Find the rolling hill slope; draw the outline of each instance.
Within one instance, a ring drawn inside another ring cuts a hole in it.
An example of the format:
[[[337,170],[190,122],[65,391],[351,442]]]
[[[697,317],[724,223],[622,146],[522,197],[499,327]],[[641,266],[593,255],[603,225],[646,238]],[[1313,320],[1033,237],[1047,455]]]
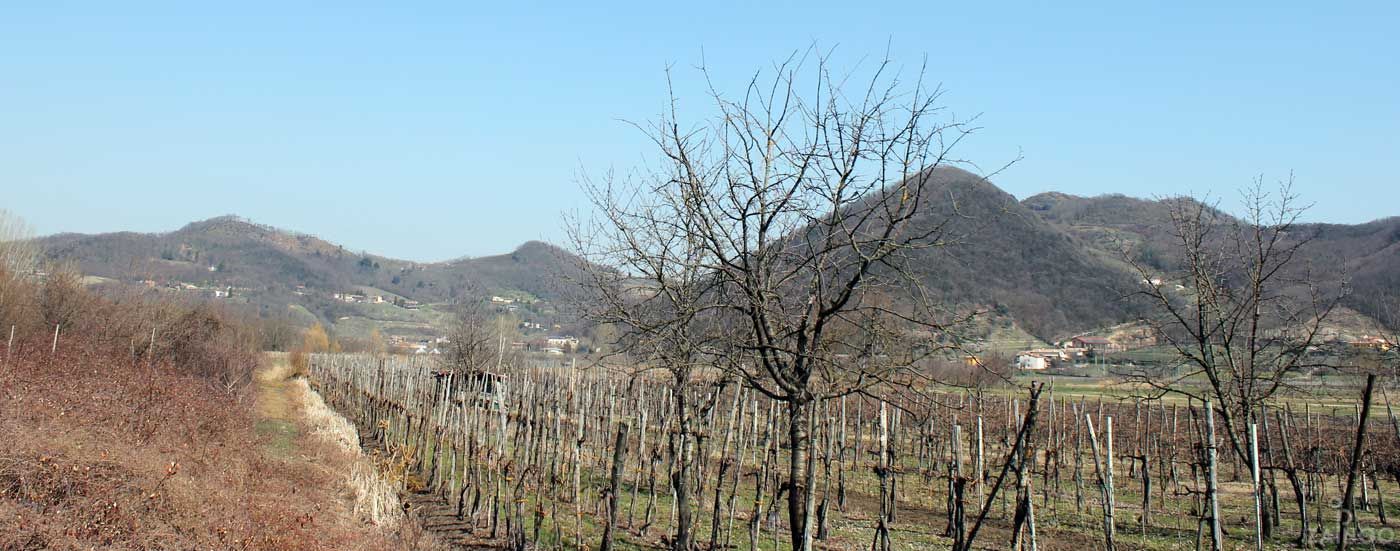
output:
[[[992,315],[1008,318],[1023,330],[1043,340],[1053,340],[1080,331],[1112,324],[1136,317],[1132,305],[1119,300],[1120,292],[1134,281],[1124,268],[1108,261],[1074,235],[1041,218],[1010,195],[980,176],[955,168],[939,168],[930,175],[931,188],[925,205],[912,223],[912,233],[953,218],[952,246],[912,251],[908,266],[921,277],[924,284],[944,304],[988,309]]]
[[[234,300],[251,304],[265,315],[276,315],[290,305],[329,323],[357,317],[388,324],[424,327],[441,321],[445,305],[464,295],[512,295],[545,305],[561,298],[563,276],[574,270],[576,259],[561,249],[541,242],[528,242],[509,254],[437,263],[419,263],[352,251],[313,236],[285,231],[229,216],[192,223],[173,232],[148,234],[125,232],[93,235],[61,234],[37,239],[49,260],[75,265],[82,273],[127,283],[174,289],[210,298],[232,286]],[[333,296],[344,293],[384,296],[388,304],[350,304]],[[392,307],[396,299],[416,301],[429,306],[423,312]]]
[[[1393,315],[1387,312],[1385,302],[1400,298],[1400,217],[1392,217],[1356,225],[1313,223],[1300,224],[1295,227],[1292,238],[1311,240],[1301,250],[1296,263],[1313,271],[1320,280],[1347,280],[1351,290],[1342,300],[1342,305],[1366,317],[1386,319]],[[1119,247],[1125,244],[1137,251],[1137,260],[1164,271],[1180,269],[1182,260],[1173,249],[1170,227],[1169,205],[1160,200],[1149,200],[1116,195],[1082,197],[1058,193],[1044,193],[1024,199],[1022,203],[1041,218],[1108,258],[1118,257]],[[1222,215],[1221,222],[1234,222],[1229,216]],[[1399,320],[1387,319],[1392,324]]]
[[[349,317],[422,329],[442,321],[446,304],[466,295],[504,295],[530,303],[529,316],[560,318],[556,306],[571,293],[568,285],[580,259],[557,247],[533,240],[506,254],[433,263],[421,263],[356,252],[324,240],[226,216],[198,222],[168,233],[61,234],[38,239],[50,260],[74,263],[84,274],[160,287],[181,286],[206,291],[233,286],[236,296],[270,316],[290,306],[330,323]],[[951,167],[931,172],[933,190],[913,229],[926,228],[952,217],[956,219],[952,246],[913,251],[909,266],[943,305],[985,309],[994,325],[1048,342],[1141,317],[1137,307],[1120,297],[1138,282],[1117,252],[1124,243],[1136,248],[1142,261],[1165,271],[1179,266],[1169,241],[1167,207],[1163,202],[1115,195],[1088,198],[1048,192],[1019,201],[980,176]],[[1344,267],[1354,288],[1344,305],[1368,317],[1381,314],[1378,297],[1400,294],[1400,217],[1357,225],[1305,224],[1298,233],[1313,238],[1304,261],[1323,267]],[[332,295],[345,292],[384,296],[391,304],[347,304]],[[422,302],[427,313],[392,307],[400,299]]]

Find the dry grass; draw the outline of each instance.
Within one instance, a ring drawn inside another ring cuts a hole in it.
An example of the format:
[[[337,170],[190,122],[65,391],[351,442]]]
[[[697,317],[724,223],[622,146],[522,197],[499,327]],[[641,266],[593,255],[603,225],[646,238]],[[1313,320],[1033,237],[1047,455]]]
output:
[[[345,454],[344,463],[348,463],[347,485],[353,492],[354,512],[374,524],[388,528],[397,528],[404,520],[403,509],[394,486],[382,475],[371,459],[363,454],[356,427],[342,416],[327,406],[319,394],[311,390],[304,379],[298,378],[292,382],[295,392],[301,397],[302,411],[310,433],[322,441],[328,443]]]
[[[356,473],[365,488],[374,488],[357,457],[341,443],[305,431],[308,421],[315,432],[329,434],[344,430],[321,417],[303,418],[304,395],[256,396],[268,382],[299,390],[275,372],[251,385],[257,352],[228,337],[243,331],[231,319],[205,307],[170,311],[176,327],[166,327],[155,357],[144,357],[107,317],[139,318],[132,311],[149,305],[113,303],[83,295],[54,356],[50,357],[47,334],[22,334],[14,356],[0,368],[0,502],[0,549],[411,549],[431,546],[414,526],[377,526],[373,521],[391,518],[392,503],[381,497],[362,505],[344,473]]]

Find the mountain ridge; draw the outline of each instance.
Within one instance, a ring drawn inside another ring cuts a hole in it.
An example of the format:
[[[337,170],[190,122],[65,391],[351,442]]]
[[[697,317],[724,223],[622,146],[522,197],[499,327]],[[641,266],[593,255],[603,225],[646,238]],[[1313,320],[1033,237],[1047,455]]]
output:
[[[961,217],[953,245],[913,251],[910,266],[936,298],[950,305],[984,308],[1003,325],[1012,324],[1047,342],[1137,318],[1143,314],[1120,296],[1140,279],[1121,258],[1121,246],[1131,246],[1144,264],[1166,271],[1180,265],[1164,232],[1170,199],[1143,199],[1117,193],[1086,197],[1060,192],[1045,192],[1019,200],[983,177],[960,169],[943,168],[930,172],[930,194],[914,225],[928,227],[952,216]],[[447,304],[469,295],[507,295],[528,302],[563,303],[569,294],[570,278],[582,260],[557,245],[530,239],[506,253],[422,263],[356,251],[308,233],[288,231],[231,214],[192,222],[169,232],[60,233],[36,239],[50,260],[75,263],[83,273],[121,281],[239,288],[266,313],[283,304],[301,305],[324,321],[344,318],[347,306],[332,299],[334,293],[364,292],[427,304]],[[1400,288],[1400,216],[1359,224],[1299,224],[1299,228],[1321,244],[1303,260],[1321,265],[1345,266],[1358,289],[1370,296]],[[1353,297],[1345,305],[1374,318],[1380,311]]]

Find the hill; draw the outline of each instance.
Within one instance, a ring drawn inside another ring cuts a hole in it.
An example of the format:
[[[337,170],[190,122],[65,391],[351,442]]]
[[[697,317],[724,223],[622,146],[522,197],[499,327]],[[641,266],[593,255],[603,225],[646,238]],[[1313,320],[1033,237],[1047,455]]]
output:
[[[465,296],[499,295],[515,301],[511,308],[523,318],[552,325],[569,321],[556,308],[570,293],[568,285],[580,259],[553,245],[533,240],[506,254],[433,263],[421,263],[353,251],[313,236],[289,232],[230,216],[196,222],[169,233],[61,234],[38,239],[50,260],[75,263],[85,275],[251,304],[265,317],[286,316],[303,325],[316,318],[349,335],[363,335],[376,328],[389,335],[424,336],[439,334],[449,304]],[[911,251],[908,265],[942,305],[988,310],[978,336],[1019,348],[1036,341],[1053,341],[1140,318],[1136,306],[1120,298],[1138,282],[1118,252],[1127,244],[1144,264],[1166,271],[1180,266],[1171,244],[1168,203],[1119,195],[1084,197],[1048,192],[1019,201],[984,178],[956,168],[941,168],[929,173],[931,190],[912,231],[957,218],[951,246]],[[1296,236],[1312,238],[1302,261],[1321,268],[1344,267],[1354,290],[1343,304],[1362,317],[1382,317],[1381,297],[1392,297],[1400,287],[1400,217],[1357,225],[1303,224]],[[346,300],[344,294],[367,298]]]
[[[1393,217],[1356,225],[1309,223],[1296,225],[1291,238],[1310,240],[1299,252],[1295,262],[1329,279],[1346,278],[1350,286],[1350,293],[1343,298],[1342,305],[1353,311],[1342,317],[1355,320],[1353,313],[1373,319],[1346,325],[1360,328],[1377,318],[1388,319],[1385,302],[1394,300],[1400,292],[1400,217]],[[1116,258],[1124,244],[1138,252],[1136,260],[1167,272],[1180,268],[1182,261],[1175,253],[1169,229],[1171,225],[1169,201],[1180,199],[1151,200],[1115,195],[1084,197],[1055,193],[1044,193],[1024,199],[1021,203],[1041,218],[1107,258]],[[1227,215],[1221,214],[1221,222],[1235,221]]]
[[[955,168],[938,168],[928,176],[927,205],[923,206],[909,229],[914,234],[956,217],[950,247],[916,249],[909,254],[908,265],[938,301],[946,305],[987,309],[994,324],[1007,328],[1014,326],[1042,340],[1055,340],[1083,330],[1112,324],[1136,317],[1131,305],[1119,299],[1121,290],[1134,281],[1127,271],[1058,226],[1047,221],[983,177]]]
[[[48,260],[75,265],[83,274],[200,296],[248,303],[265,316],[291,315],[305,325],[311,315],[327,323],[342,325],[352,333],[367,333],[374,325],[393,333],[428,335],[434,324],[441,325],[448,304],[464,296],[504,295],[522,299],[521,304],[539,314],[554,314],[552,304],[562,299],[562,282],[578,260],[561,249],[541,242],[527,242],[509,254],[436,263],[421,263],[352,251],[314,236],[284,231],[230,215],[192,223],[168,233],[60,234],[37,239]],[[372,296],[382,296],[385,303],[371,303]],[[360,295],[365,300],[347,299],[343,295]]]

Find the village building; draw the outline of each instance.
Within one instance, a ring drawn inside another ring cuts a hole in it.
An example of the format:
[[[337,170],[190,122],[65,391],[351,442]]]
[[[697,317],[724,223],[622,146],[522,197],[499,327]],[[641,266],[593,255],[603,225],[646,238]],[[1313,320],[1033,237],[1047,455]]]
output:
[[[1116,347],[1112,341],[1105,337],[1091,336],[1079,336],[1071,339],[1069,348],[1076,348],[1083,349],[1089,353],[1101,353],[1114,351]]]
[[[1384,352],[1388,351],[1395,345],[1383,337],[1370,335],[1364,335],[1360,338],[1349,342],[1351,346],[1359,348],[1375,349]]]
[[[550,348],[558,348],[564,350],[572,350],[577,349],[579,342],[578,338],[571,336],[564,336],[560,337],[547,337],[545,345]]]
[[[1018,369],[1027,370],[1042,370],[1054,367],[1057,362],[1065,362],[1071,359],[1072,353],[1065,349],[1052,348],[1048,349],[1033,349],[1020,352],[1016,357],[1014,364]]]
[[[1024,370],[1046,370],[1050,365],[1046,358],[1038,356],[1028,355],[1023,354],[1016,357],[1015,365],[1017,369]]]

